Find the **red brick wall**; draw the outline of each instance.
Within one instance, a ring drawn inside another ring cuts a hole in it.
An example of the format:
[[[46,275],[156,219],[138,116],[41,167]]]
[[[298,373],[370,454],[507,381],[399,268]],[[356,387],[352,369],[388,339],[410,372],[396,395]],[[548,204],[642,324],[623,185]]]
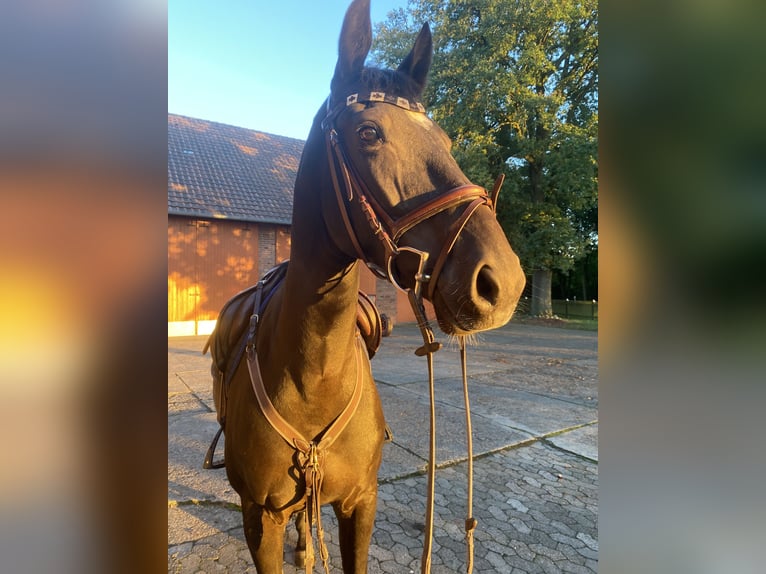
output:
[[[254,284],[270,268],[289,257],[291,244],[288,226],[249,223],[225,220],[205,220],[169,215],[168,220],[168,322],[214,320],[224,303],[236,293]],[[414,317],[406,296],[384,280],[377,278],[363,265],[360,282],[361,289],[372,297],[379,309],[397,322],[413,321]]]
[[[204,220],[168,215],[168,321],[199,321],[215,319],[224,303],[233,295],[257,282],[264,272],[278,262],[289,256],[289,233],[284,226],[261,226],[257,224],[225,220]]]

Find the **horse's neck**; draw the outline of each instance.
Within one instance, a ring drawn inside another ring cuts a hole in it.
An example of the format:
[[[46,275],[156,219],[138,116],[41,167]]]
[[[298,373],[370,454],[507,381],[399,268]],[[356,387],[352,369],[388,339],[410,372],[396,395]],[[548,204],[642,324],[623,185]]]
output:
[[[318,384],[336,376],[348,379],[345,371],[355,365],[356,310],[359,285],[359,265],[346,257],[339,257],[339,252],[333,245],[321,214],[320,190],[312,187],[315,183],[299,174],[296,184],[291,241],[290,263],[280,299],[280,306],[269,344],[273,354],[270,360],[273,369],[280,362],[282,374],[286,373],[298,387]]]
[[[359,286],[359,268],[356,264],[328,271],[316,258],[306,261],[296,253],[291,259],[286,279],[281,303],[279,327],[280,336],[296,345],[301,354],[311,358],[311,365],[320,365],[333,357],[327,350],[353,341],[356,327],[356,305]]]

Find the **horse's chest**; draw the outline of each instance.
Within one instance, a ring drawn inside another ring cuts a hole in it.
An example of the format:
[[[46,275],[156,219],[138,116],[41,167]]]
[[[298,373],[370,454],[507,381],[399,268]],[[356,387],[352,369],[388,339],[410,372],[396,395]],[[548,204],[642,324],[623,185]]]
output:
[[[294,451],[287,456],[281,456],[263,467],[264,472],[256,472],[251,474],[254,483],[250,483],[250,492],[254,493],[255,500],[269,511],[275,520],[280,521],[300,510],[305,505],[307,476],[300,464],[300,456]],[[362,493],[366,493],[377,484],[377,465],[371,464],[371,458],[368,453],[361,457],[355,457],[353,453],[335,452],[328,452],[323,457],[318,469],[322,476],[320,500],[323,505],[341,501],[345,504]]]

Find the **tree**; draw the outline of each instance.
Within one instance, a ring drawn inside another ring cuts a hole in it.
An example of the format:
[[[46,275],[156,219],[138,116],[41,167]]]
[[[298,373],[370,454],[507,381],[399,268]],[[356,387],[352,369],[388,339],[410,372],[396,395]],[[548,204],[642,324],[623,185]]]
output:
[[[500,171],[507,174],[505,187],[499,201],[498,218],[532,280],[532,315],[551,315],[551,271],[567,272],[588,253],[597,249],[597,229],[598,25],[596,0],[476,0],[470,3],[458,0],[410,0],[408,8],[391,12],[386,21],[377,26],[373,57],[379,64],[390,66],[401,60],[422,22],[429,22],[433,29],[435,44],[434,61],[424,102],[433,118],[447,131],[454,143],[453,154],[470,179],[489,188]]]

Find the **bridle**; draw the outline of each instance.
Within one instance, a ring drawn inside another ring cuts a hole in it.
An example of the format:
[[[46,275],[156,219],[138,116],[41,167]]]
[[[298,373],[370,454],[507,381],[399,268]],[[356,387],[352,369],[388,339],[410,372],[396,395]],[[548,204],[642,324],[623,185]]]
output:
[[[414,290],[417,297],[422,295],[422,286],[426,286],[426,298],[432,298],[441,271],[460,234],[470,218],[481,205],[487,205],[495,212],[497,198],[504,176],[498,177],[490,197],[484,188],[473,184],[462,185],[451,189],[428,201],[401,217],[394,219],[379,203],[351,161],[336,128],[337,119],[348,106],[357,103],[385,102],[415,113],[426,113],[422,104],[381,92],[373,91],[362,93],[354,93],[335,106],[330,107],[331,97],[327,101],[327,115],[321,123],[325,136],[331,178],[341,217],[357,258],[362,260],[378,276],[388,280],[397,288],[406,292],[394,272],[394,262],[397,256],[406,251],[420,257],[418,269],[414,277]],[[425,274],[425,265],[432,254],[412,247],[399,245],[402,236],[421,223],[444,211],[465,204],[463,212],[451,225],[445,242],[430,273]],[[350,209],[356,200],[374,236],[382,245],[385,256],[384,269],[372,262],[363,249],[356,231],[351,222]]]
[[[378,91],[353,93],[331,108],[332,95],[327,99],[327,113],[322,123],[326,144],[330,174],[341,218],[357,258],[362,260],[377,276],[390,281],[395,287],[407,293],[425,343],[415,351],[416,356],[426,356],[428,365],[430,404],[430,441],[428,471],[428,493],[425,522],[425,538],[421,564],[421,574],[430,573],[434,499],[436,437],[433,354],[442,347],[435,339],[423,306],[423,286],[427,299],[432,300],[440,273],[456,242],[471,216],[483,205],[487,205],[495,214],[497,197],[504,179],[502,173],[497,179],[490,196],[481,186],[470,184],[455,187],[426,202],[410,212],[396,219],[390,216],[375,198],[351,161],[336,128],[337,119],[348,106],[357,103],[385,102],[416,113],[425,113],[424,107],[419,103]],[[443,211],[464,205],[462,212],[452,223],[430,273],[425,272],[431,253],[399,244],[403,234]],[[466,420],[468,455],[467,517],[465,523],[467,550],[467,573],[471,574],[473,566],[473,533],[478,523],[472,515],[473,481],[473,457],[471,423],[467,383],[465,337],[459,337]],[[375,264],[365,252],[351,222],[350,210],[355,200],[358,204],[373,234],[382,245],[385,256],[384,269]],[[419,261],[412,289],[404,288],[394,272],[394,259],[405,251],[417,256]]]

